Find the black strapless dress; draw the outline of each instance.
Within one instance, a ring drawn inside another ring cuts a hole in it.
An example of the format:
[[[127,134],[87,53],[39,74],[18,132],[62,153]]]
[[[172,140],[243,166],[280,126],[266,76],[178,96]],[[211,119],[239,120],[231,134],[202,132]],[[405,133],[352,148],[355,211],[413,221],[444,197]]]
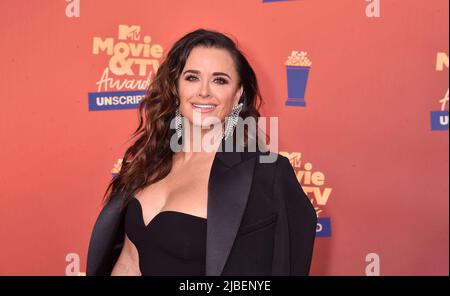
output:
[[[164,211],[159,213],[152,219],[148,225],[145,225],[141,204],[136,198],[132,198],[126,209],[125,218],[125,232],[129,238],[137,248],[139,256],[139,265],[142,275],[181,276],[201,276],[205,275],[206,236],[207,219],[185,213],[174,211]]]

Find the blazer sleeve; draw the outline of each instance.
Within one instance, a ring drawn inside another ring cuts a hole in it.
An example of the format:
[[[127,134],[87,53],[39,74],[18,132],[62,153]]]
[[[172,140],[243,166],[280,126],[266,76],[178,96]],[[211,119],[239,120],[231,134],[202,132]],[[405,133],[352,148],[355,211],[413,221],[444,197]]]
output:
[[[274,188],[276,196],[283,201],[285,214],[287,218],[289,241],[290,275],[298,275],[302,276],[309,275],[309,272],[312,258],[313,248],[316,232],[317,216],[314,208],[298,181],[296,175],[292,166],[287,158],[280,155],[277,164],[276,174]]]
[[[119,257],[123,244],[125,232],[124,230],[123,215],[120,210],[120,207],[122,203],[122,195],[113,193],[110,200],[102,209],[94,225],[89,244],[87,257],[86,272],[87,275],[99,276],[110,275],[115,263]]]

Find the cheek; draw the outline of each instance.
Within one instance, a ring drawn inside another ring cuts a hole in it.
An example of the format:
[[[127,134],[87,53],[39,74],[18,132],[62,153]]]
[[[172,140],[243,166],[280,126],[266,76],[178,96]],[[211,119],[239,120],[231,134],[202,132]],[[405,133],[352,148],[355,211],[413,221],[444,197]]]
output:
[[[180,99],[181,102],[184,102],[188,100],[192,95],[195,91],[191,85],[181,82],[180,82],[178,86],[178,92]]]
[[[227,116],[229,108],[229,104],[226,102],[222,102],[220,108],[217,113],[218,117],[222,120]]]
[[[220,111],[220,115],[223,117],[228,116],[233,106],[234,101],[234,97],[233,94],[227,93],[223,95],[220,100],[220,107],[221,105]]]

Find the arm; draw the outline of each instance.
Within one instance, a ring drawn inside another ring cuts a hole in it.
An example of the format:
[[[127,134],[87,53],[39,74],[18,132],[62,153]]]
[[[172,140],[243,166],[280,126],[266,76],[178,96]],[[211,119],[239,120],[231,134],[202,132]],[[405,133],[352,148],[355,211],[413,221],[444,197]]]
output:
[[[309,275],[317,224],[317,216],[315,210],[298,181],[295,173],[288,159],[283,156],[279,156],[275,181],[275,194],[284,202],[287,219],[289,235],[290,263],[290,275]]]
[[[135,246],[129,239],[125,233],[124,245],[121,252],[119,257],[112,271],[111,275],[114,276],[129,275],[140,276],[141,274],[139,266],[139,259],[137,250]]]

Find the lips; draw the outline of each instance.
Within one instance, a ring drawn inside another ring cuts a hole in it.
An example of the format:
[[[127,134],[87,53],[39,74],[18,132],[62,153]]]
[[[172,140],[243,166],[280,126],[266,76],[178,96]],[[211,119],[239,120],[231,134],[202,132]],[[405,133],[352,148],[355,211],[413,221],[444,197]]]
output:
[[[197,103],[191,103],[193,110],[203,113],[205,113],[213,111],[218,106],[215,104]]]

